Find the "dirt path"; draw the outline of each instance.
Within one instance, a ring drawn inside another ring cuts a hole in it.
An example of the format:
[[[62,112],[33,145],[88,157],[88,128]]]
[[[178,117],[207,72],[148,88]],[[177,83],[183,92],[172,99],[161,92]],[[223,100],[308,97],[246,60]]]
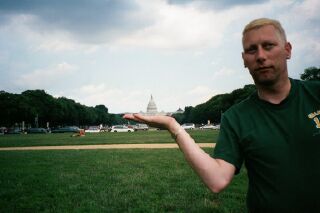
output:
[[[178,148],[178,145],[174,143],[170,143],[172,144],[118,144],[98,145],[78,145],[58,146],[41,146],[21,147],[6,147],[0,148],[0,151],[21,150],[67,150],[98,149],[153,149],[174,148]],[[209,147],[213,147],[216,145],[213,143],[198,143],[198,145],[202,148]]]

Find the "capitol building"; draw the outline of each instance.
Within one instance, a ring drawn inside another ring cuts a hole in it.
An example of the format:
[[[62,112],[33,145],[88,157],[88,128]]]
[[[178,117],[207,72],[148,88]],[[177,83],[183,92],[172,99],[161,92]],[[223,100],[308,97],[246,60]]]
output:
[[[141,112],[143,111],[139,112],[144,115],[168,115],[170,116],[175,113],[183,113],[183,110],[179,108],[176,112],[165,112],[163,111],[159,112],[158,110],[155,102],[152,95],[151,96],[149,102],[147,106],[146,112]]]

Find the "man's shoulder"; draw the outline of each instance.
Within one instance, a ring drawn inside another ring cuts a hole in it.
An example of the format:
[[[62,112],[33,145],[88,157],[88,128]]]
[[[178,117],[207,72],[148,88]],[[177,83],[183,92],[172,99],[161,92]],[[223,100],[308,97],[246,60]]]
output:
[[[305,81],[296,79],[292,79],[292,81],[304,87],[316,88],[320,88],[320,80],[311,80]]]
[[[320,96],[320,81],[318,80],[311,80],[307,81],[297,80],[293,80],[297,85],[310,93],[314,94],[318,96]]]
[[[255,96],[257,96],[256,92],[254,92],[246,98],[240,102],[233,105],[226,111],[227,114],[231,114],[241,112],[241,113],[250,112],[250,108],[251,110],[253,106],[254,108],[254,101],[257,97]]]

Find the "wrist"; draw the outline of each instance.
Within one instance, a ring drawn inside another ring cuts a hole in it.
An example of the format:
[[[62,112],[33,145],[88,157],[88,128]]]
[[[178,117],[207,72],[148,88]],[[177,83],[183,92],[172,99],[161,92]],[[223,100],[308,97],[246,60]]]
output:
[[[175,130],[170,132],[173,139],[176,140],[177,140],[178,136],[185,131],[180,125],[179,127],[175,129]]]

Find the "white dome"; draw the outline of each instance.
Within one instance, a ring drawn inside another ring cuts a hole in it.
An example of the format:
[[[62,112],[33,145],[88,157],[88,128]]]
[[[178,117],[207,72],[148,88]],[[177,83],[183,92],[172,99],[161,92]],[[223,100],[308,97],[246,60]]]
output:
[[[152,94],[151,97],[147,107],[147,114],[154,114],[158,112],[157,109],[157,107],[153,99],[153,98]]]

